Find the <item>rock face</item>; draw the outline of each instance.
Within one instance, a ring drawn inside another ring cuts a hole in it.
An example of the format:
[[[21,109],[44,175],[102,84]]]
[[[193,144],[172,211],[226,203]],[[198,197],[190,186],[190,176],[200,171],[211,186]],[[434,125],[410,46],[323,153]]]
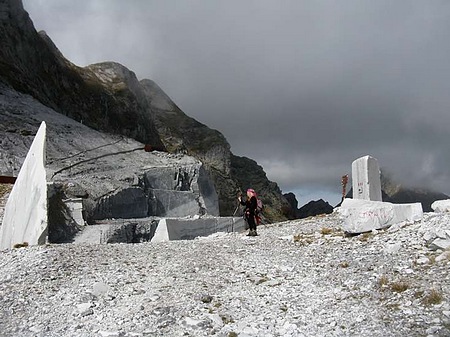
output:
[[[154,118],[157,129],[166,148],[171,152],[179,152],[188,154],[197,158],[204,164],[206,169],[212,178],[219,196],[219,206],[221,215],[231,215],[234,209],[236,192],[238,188],[236,181],[230,176],[231,166],[231,156],[230,145],[221,133],[208,127],[185,114],[178,107],[161,89],[157,84],[150,80],[144,78],[140,83],[149,102]]]
[[[138,176],[139,181],[137,185],[121,189],[100,198],[94,210],[91,219],[96,220],[115,218],[140,218],[150,216],[173,217],[182,217],[195,214],[202,215],[208,214],[215,216],[219,216],[218,197],[212,181],[200,162],[182,165],[178,164],[148,168],[143,171],[142,175]]]
[[[125,68],[113,63],[105,71],[115,70],[105,76],[105,72],[93,73],[99,68],[94,66],[83,68],[77,67],[66,59],[62,55],[44,32],[38,34],[35,30],[32,22],[20,1],[6,0],[1,3],[0,31],[2,36],[0,43],[0,79],[17,90],[31,95],[47,106],[59,112],[96,129],[116,133],[120,133],[144,143],[149,144],[162,148],[163,146],[154,124],[141,100],[143,96],[133,92],[133,84],[137,81],[136,76]],[[126,79],[129,86],[121,86],[122,79]],[[116,88],[120,90],[120,95],[118,95]],[[106,80],[109,75],[112,80]]]
[[[0,42],[0,81],[15,90],[31,95],[46,106],[94,129],[131,138],[156,150],[167,150],[172,153],[184,153],[199,159],[204,165],[204,170],[212,177],[219,199],[220,215],[231,215],[235,207],[236,192],[239,188],[237,181],[231,177],[232,164],[230,146],[222,134],[185,115],[167,95],[151,80],[138,80],[134,73],[118,63],[110,62],[99,63],[82,68],[75,66],[62,55],[45,32],[36,33],[33,24],[20,1],[6,0],[0,3],[0,31],[2,38]],[[279,209],[283,198],[279,190],[275,189],[269,192],[266,202],[274,209],[275,217],[283,217]],[[143,200],[136,189],[126,192],[138,202]],[[34,110],[27,106],[27,112],[32,119]],[[0,171],[11,169],[13,167],[1,167]],[[10,122],[11,130],[14,130],[14,122]],[[15,154],[13,160],[22,161]],[[264,184],[271,185],[266,177]],[[123,197],[118,195],[116,201]],[[17,163],[9,165],[16,167]],[[2,155],[7,156],[6,150]]]

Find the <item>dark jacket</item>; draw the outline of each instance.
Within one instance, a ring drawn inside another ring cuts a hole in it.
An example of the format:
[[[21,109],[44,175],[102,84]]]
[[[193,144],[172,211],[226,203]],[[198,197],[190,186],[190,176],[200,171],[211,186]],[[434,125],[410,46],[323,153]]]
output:
[[[255,196],[253,196],[245,201],[244,201],[241,199],[240,203],[246,207],[245,210],[245,215],[248,216],[255,216],[256,214],[257,204],[257,200]]]

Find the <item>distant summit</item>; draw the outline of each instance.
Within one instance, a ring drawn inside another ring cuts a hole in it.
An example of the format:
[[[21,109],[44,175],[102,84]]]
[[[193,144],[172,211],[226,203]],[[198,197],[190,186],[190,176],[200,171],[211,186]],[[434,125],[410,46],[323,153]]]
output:
[[[315,201],[311,201],[299,208],[298,208],[298,201],[293,193],[283,194],[290,204],[293,211],[288,218],[293,219],[300,219],[323,214],[331,214],[333,211],[333,207],[327,202],[321,199]]]

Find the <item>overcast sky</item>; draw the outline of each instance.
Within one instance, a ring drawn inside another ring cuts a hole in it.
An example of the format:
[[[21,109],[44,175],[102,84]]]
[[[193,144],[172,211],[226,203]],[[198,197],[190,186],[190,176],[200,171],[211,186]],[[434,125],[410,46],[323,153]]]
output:
[[[139,79],[148,78],[154,80],[186,114],[223,133],[231,145],[233,154],[252,158],[262,166],[271,180],[277,182],[284,193],[295,192],[300,206],[311,200],[322,198],[334,205],[340,200],[342,174],[351,174],[351,162],[363,155],[370,155],[378,159],[380,167],[400,182],[416,186],[425,185],[450,195],[450,1],[297,0],[270,1],[160,0],[22,0],[37,30],[45,30],[66,58],[80,66],[103,61],[116,61],[135,72]]]

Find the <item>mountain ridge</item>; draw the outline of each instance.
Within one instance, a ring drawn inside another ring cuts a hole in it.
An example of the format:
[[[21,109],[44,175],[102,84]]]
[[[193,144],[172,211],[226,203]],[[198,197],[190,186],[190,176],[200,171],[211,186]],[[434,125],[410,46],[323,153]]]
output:
[[[231,215],[235,207],[236,192],[244,188],[230,175],[232,162],[230,146],[225,137],[218,131],[210,128],[185,114],[156,83],[150,80],[138,80],[135,73],[117,62],[103,62],[81,67],[75,65],[65,58],[51,39],[45,32],[36,32],[33,23],[21,1],[5,0],[0,5],[0,32],[3,38],[0,42],[0,80],[15,90],[30,95],[48,107],[96,130],[130,137],[155,149],[174,153],[181,152],[195,157],[202,161],[214,180],[219,197],[220,215]],[[269,193],[274,194],[272,208],[274,212],[271,220],[285,220],[281,207],[285,201],[278,188],[276,188]],[[268,181],[265,173],[261,176]]]

